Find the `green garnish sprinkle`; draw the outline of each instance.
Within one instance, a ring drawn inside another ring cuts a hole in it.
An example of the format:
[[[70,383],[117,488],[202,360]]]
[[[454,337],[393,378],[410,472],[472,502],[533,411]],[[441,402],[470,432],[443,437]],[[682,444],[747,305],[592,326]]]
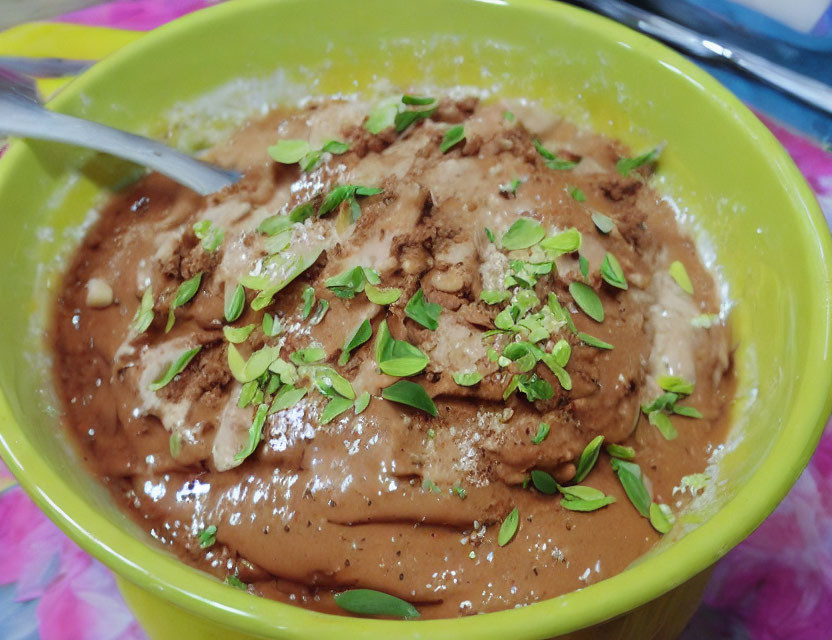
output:
[[[456,125],[447,130],[440,145],[440,149],[443,154],[448,152],[453,147],[465,139],[466,136],[463,125]]]
[[[476,385],[483,379],[483,375],[477,371],[472,371],[470,372],[456,372],[452,374],[453,379],[455,383],[461,386],[468,387]]]
[[[618,160],[616,166],[617,171],[623,176],[628,176],[632,171],[645,165],[653,163],[657,161],[661,153],[663,147],[659,146],[641,155],[631,158],[623,157]]]
[[[191,361],[201,350],[203,346],[198,346],[184,352],[173,362],[169,366],[162,376],[151,383],[148,387],[150,391],[157,391],[168,384],[180,373],[184,370]]]
[[[541,421],[539,424],[537,433],[531,438],[531,442],[536,445],[541,444],[545,439],[548,435],[550,431],[550,425]]]
[[[439,414],[433,401],[422,386],[408,380],[400,380],[393,384],[387,387],[382,390],[382,397],[388,400],[413,407],[423,411],[435,417]]]
[[[170,307],[165,333],[169,333],[175,322],[175,309],[185,305],[192,299],[197,292],[201,283],[202,271],[191,278],[183,282],[177,289]]]
[[[503,235],[501,241],[502,248],[505,250],[516,250],[528,248],[540,242],[545,236],[545,230],[541,224],[537,221],[529,218],[521,217],[516,220]]]
[[[154,304],[153,292],[151,287],[147,287],[143,293],[140,304],[132,321],[132,328],[138,333],[144,333],[150,326],[154,319],[154,314],[153,310]]]
[[[197,537],[200,548],[208,548],[214,545],[216,541],[217,527],[214,525],[210,525],[200,532]]]
[[[428,302],[424,295],[424,291],[420,288],[412,297],[406,305],[404,310],[406,315],[424,327],[432,331],[436,330],[438,326],[438,321],[442,308],[439,304]]]
[[[418,618],[420,615],[417,609],[411,604],[399,598],[382,592],[369,589],[352,589],[334,595],[334,602],[343,609],[355,614],[371,616],[383,616],[403,619],[405,620]]]
[[[693,285],[683,263],[679,261],[674,261],[669,268],[669,272],[671,276],[681,289],[690,295],[693,295],[694,291]]]
[[[217,250],[224,240],[224,234],[223,230],[215,225],[209,220],[203,220],[193,224],[192,228],[197,238],[201,240],[201,243],[204,250],[210,252]]]
[[[506,517],[502,523],[498,535],[498,545],[502,547],[509,543],[515,537],[519,524],[519,511],[516,506]]]

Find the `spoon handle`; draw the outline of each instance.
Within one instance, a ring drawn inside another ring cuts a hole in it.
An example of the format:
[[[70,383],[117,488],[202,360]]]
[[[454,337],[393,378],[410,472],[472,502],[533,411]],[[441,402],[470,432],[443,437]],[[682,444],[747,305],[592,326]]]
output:
[[[202,195],[216,192],[236,182],[241,177],[237,172],[226,170],[198,160],[158,142],[91,121],[50,111],[10,91],[0,91],[0,132],[9,135],[61,142],[101,151],[131,161],[159,172]]]

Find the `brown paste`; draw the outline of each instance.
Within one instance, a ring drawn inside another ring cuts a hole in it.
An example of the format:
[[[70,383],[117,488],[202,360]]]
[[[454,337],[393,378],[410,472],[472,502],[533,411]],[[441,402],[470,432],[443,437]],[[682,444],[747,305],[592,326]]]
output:
[[[683,476],[704,471],[709,456],[723,439],[731,392],[730,335],[723,323],[693,327],[693,317],[720,312],[716,285],[664,200],[648,185],[649,165],[622,176],[615,165],[630,150],[537,109],[514,104],[515,120],[505,118],[506,105],[443,99],[434,113],[397,134],[391,126],[375,136],[362,126],[370,106],[356,102],[322,101],[295,111],[278,111],[250,124],[207,156],[212,161],[245,171],[241,183],[205,199],[154,173],[111,199],[71,262],[57,300],[52,334],[56,379],[66,423],[90,468],[155,539],[186,561],[221,578],[234,575],[256,594],[324,611],[340,612],[331,595],[356,586],[383,591],[416,604],[423,617],[445,617],[511,608],[575,590],[620,572],[662,537],[628,500],[604,452],[582,485],[597,488],[617,502],[589,513],[570,511],[527,484],[530,470],[545,470],[563,484],[574,478],[576,461],[593,437],[634,448],[651,498],[677,511],[685,502],[671,492]],[[266,345],[280,347],[284,361],[298,348],[321,345],[327,364],[372,398],[364,413],[348,410],[322,426],[320,416],[328,401],[307,379],[295,383],[310,390],[298,404],[267,416],[262,440],[242,463],[235,457],[247,444],[256,406],[237,407],[242,386],[229,371],[224,308],[241,278],[260,269],[274,247],[256,227],[270,216],[286,213],[345,184],[382,188],[381,194],[356,197],[360,217],[348,201],[329,213],[292,226],[282,256],[313,263],[260,310],[250,308],[257,291],[246,288],[246,309],[233,326],[256,325],[248,339],[236,346],[243,358]],[[577,329],[615,346],[609,351],[584,344],[564,323],[538,346],[548,352],[560,338],[571,345],[568,391],[542,361],[532,370],[555,390],[552,399],[530,402],[518,391],[504,401],[503,392],[518,368],[494,362],[488,352],[516,339],[510,334],[483,337],[510,301],[489,305],[479,299],[483,290],[501,289],[511,260],[553,261],[538,249],[500,250],[501,235],[521,216],[540,221],[550,236],[571,228],[580,230],[589,276],[582,278],[577,253],[556,256],[551,274],[541,275],[534,289],[543,307],[554,292]],[[385,319],[393,337],[416,346],[431,359],[424,372],[406,379],[421,384],[435,402],[439,417],[381,398],[381,390],[398,380],[379,371],[374,352],[379,325]],[[661,393],[655,378],[670,373],[695,383],[694,393],[678,402],[701,411],[702,419],[670,416],[679,436],[667,441],[639,409]],[[382,289],[398,287],[403,295],[388,307],[372,304],[363,292],[348,300],[333,294],[324,281],[358,265],[378,270]],[[317,148],[331,138],[349,143],[349,152],[325,155],[312,172],[271,160],[265,149],[280,139],[304,139]],[[403,308],[419,288],[442,309],[435,332],[409,319]],[[577,307],[567,287],[574,280],[587,282],[602,300],[606,319],[598,323]],[[202,349],[172,382],[155,392],[147,389],[182,352],[198,345]],[[179,284],[202,272],[197,295],[175,311],[175,325],[165,333],[169,310]],[[606,252],[614,253],[629,283],[626,291],[605,284],[599,271]],[[342,346],[364,319],[370,320],[374,336],[339,365]],[[154,322],[143,334],[130,328],[146,288],[153,291]],[[225,234],[220,248],[207,252],[192,227],[207,219]],[[518,533],[505,547],[496,543],[501,522],[515,506],[520,514]],[[695,294],[684,293],[667,271],[674,260],[686,266]],[[446,130],[462,123],[466,138],[444,153],[439,148]],[[534,147],[534,139],[574,167],[554,170]],[[476,386],[459,386],[451,374],[476,370],[484,376]],[[276,337],[263,335],[263,313],[275,314],[283,329]],[[610,234],[600,233],[590,216],[597,210],[616,222]],[[217,542],[202,549],[197,534],[213,524]],[[301,317],[306,287],[314,287],[313,314]],[[87,304],[93,281],[113,295]],[[531,441],[543,421],[552,428],[540,445]],[[315,324],[320,299],[329,302],[327,313]]]

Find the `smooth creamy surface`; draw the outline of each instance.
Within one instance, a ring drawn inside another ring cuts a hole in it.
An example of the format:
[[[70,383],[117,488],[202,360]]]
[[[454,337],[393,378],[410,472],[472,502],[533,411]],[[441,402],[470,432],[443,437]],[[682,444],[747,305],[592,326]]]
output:
[[[596,436],[634,447],[654,502],[682,507],[672,490],[686,474],[702,472],[713,448],[722,442],[731,392],[729,331],[719,323],[706,329],[690,324],[693,317],[720,310],[713,281],[665,203],[647,186],[648,166],[626,177],[615,171],[616,161],[629,150],[539,111],[515,105],[516,122],[504,118],[505,105],[443,100],[432,118],[419,121],[398,135],[391,128],[373,136],[361,126],[370,106],[354,102],[320,102],[297,112],[275,112],[211,151],[210,160],[245,170],[245,179],[228,191],[203,199],[154,173],[112,199],[70,266],[58,299],[53,332],[55,374],[67,422],[89,466],[160,543],[220,578],[235,574],[253,593],[337,613],[331,594],[356,586],[384,591],[416,604],[423,617],[444,617],[510,608],[578,589],[621,571],[661,537],[628,501],[605,453],[583,483],[616,498],[616,502],[592,513],[573,512],[560,507],[560,498],[522,487],[531,469],[548,470],[561,484],[571,481],[580,452]],[[609,351],[585,345],[560,321],[538,346],[548,352],[560,338],[569,342],[572,389],[567,392],[542,362],[533,370],[554,387],[554,398],[531,403],[520,393],[502,397],[516,366],[501,367],[487,356],[516,338],[506,335],[484,338],[505,303],[489,306],[479,299],[482,289],[501,289],[511,260],[551,261],[539,247],[509,252],[499,249],[500,237],[520,215],[540,221],[550,235],[574,227],[582,233],[581,253],[589,262],[588,282],[600,296],[607,317],[599,324],[576,307],[567,285],[582,278],[576,253],[561,255],[534,288],[543,306],[553,291],[581,330],[615,346]],[[360,416],[349,410],[323,426],[319,418],[328,400],[307,379],[296,382],[310,391],[296,406],[269,415],[255,453],[241,462],[237,455],[247,444],[256,407],[237,407],[242,385],[229,372],[223,308],[241,278],[252,273],[283,280],[295,264],[312,265],[282,290],[265,310],[250,309],[256,291],[246,290],[248,305],[233,326],[257,325],[250,337],[237,347],[244,358],[264,345],[277,346],[284,361],[297,349],[319,344],[326,352],[326,363],[373,399]],[[393,337],[415,345],[431,358],[424,372],[409,379],[422,385],[436,403],[438,417],[381,398],[381,390],[398,380],[379,372],[374,353],[375,338],[385,317]],[[382,194],[357,198],[362,214],[353,224],[349,206],[295,225],[286,233],[278,262],[268,260],[276,242],[257,230],[260,223],[344,184],[383,188]],[[661,393],[655,379],[666,373],[695,381],[695,392],[679,403],[699,409],[704,419],[672,417],[679,438],[666,441],[639,408]],[[388,308],[371,303],[363,292],[343,300],[324,285],[327,279],[358,265],[378,270],[382,288],[400,287],[403,296]],[[279,139],[305,139],[317,148],[330,139],[344,140],[352,149],[341,155],[325,154],[321,166],[309,173],[272,161],[265,150]],[[426,329],[405,315],[404,306],[421,286],[428,301],[442,305],[437,331]],[[198,273],[204,274],[195,298],[175,311],[176,323],[168,334],[163,329],[178,285]],[[182,352],[198,345],[203,348],[178,377],[156,392],[148,388]],[[599,269],[607,251],[615,254],[630,284],[626,292],[602,282]],[[341,347],[365,318],[371,321],[374,336],[340,366]],[[318,324],[302,318],[302,292],[310,285],[330,309]],[[217,251],[206,251],[191,228],[199,220],[209,220],[225,232]],[[130,325],[148,285],[154,293],[154,322],[140,335]],[[579,163],[568,171],[547,168],[532,142],[537,136],[545,147]],[[521,515],[517,536],[506,546],[496,544],[501,522],[515,506]],[[684,293],[667,273],[676,259],[685,265],[696,293]],[[463,123],[467,139],[443,154],[438,147],[450,125]],[[264,311],[278,315],[283,331],[267,339],[260,325]],[[458,386],[450,374],[477,369],[485,378],[473,387]],[[617,228],[605,236],[592,223],[592,210],[614,218]],[[210,525],[217,526],[215,545],[201,549],[196,535]],[[542,421],[552,430],[541,444],[531,442]],[[499,189],[516,178],[522,181],[513,195]],[[576,186],[587,196],[582,203],[570,195]],[[484,228],[492,230],[499,244],[490,243]]]

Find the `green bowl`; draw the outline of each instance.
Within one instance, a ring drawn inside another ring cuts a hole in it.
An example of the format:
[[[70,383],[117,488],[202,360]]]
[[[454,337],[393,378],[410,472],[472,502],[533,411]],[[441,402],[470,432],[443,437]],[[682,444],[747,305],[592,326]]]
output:
[[[0,163],[0,200],[4,216],[0,250],[6,257],[0,272],[0,404],[0,453],[32,498],[75,541],[116,572],[125,597],[151,636],[159,638],[275,638],[454,638],[537,639],[563,635],[574,638],[664,638],[677,634],[697,605],[710,566],[760,524],[791,487],[813,451],[830,408],[830,236],[812,193],[783,149],[761,123],[715,80],[669,49],[616,24],[572,7],[541,0],[422,0],[418,2],[315,0],[252,0],[219,5],[163,27],[106,59],[74,82],[53,101],[50,107],[142,133],[164,133],[174,117],[175,142],[196,147],[211,139],[211,132],[234,121],[234,107],[196,128],[185,104],[239,77],[250,79],[214,95],[230,107],[259,94],[290,99],[300,93],[374,92],[381,78],[398,87],[425,85],[485,87],[505,96],[534,98],[574,120],[629,143],[637,151],[667,140],[657,179],[657,187],[674,198],[735,304],[732,314],[739,384],[730,438],[719,463],[718,481],[710,495],[696,500],[672,535],[623,573],[573,593],[520,609],[458,619],[417,622],[378,621],[325,615],[246,595],[184,564],[159,547],[113,504],[108,492],[87,476],[59,427],[43,331],[63,260],[79,239],[79,226],[104,192],[136,172],[109,158],[51,143],[16,141]]]

